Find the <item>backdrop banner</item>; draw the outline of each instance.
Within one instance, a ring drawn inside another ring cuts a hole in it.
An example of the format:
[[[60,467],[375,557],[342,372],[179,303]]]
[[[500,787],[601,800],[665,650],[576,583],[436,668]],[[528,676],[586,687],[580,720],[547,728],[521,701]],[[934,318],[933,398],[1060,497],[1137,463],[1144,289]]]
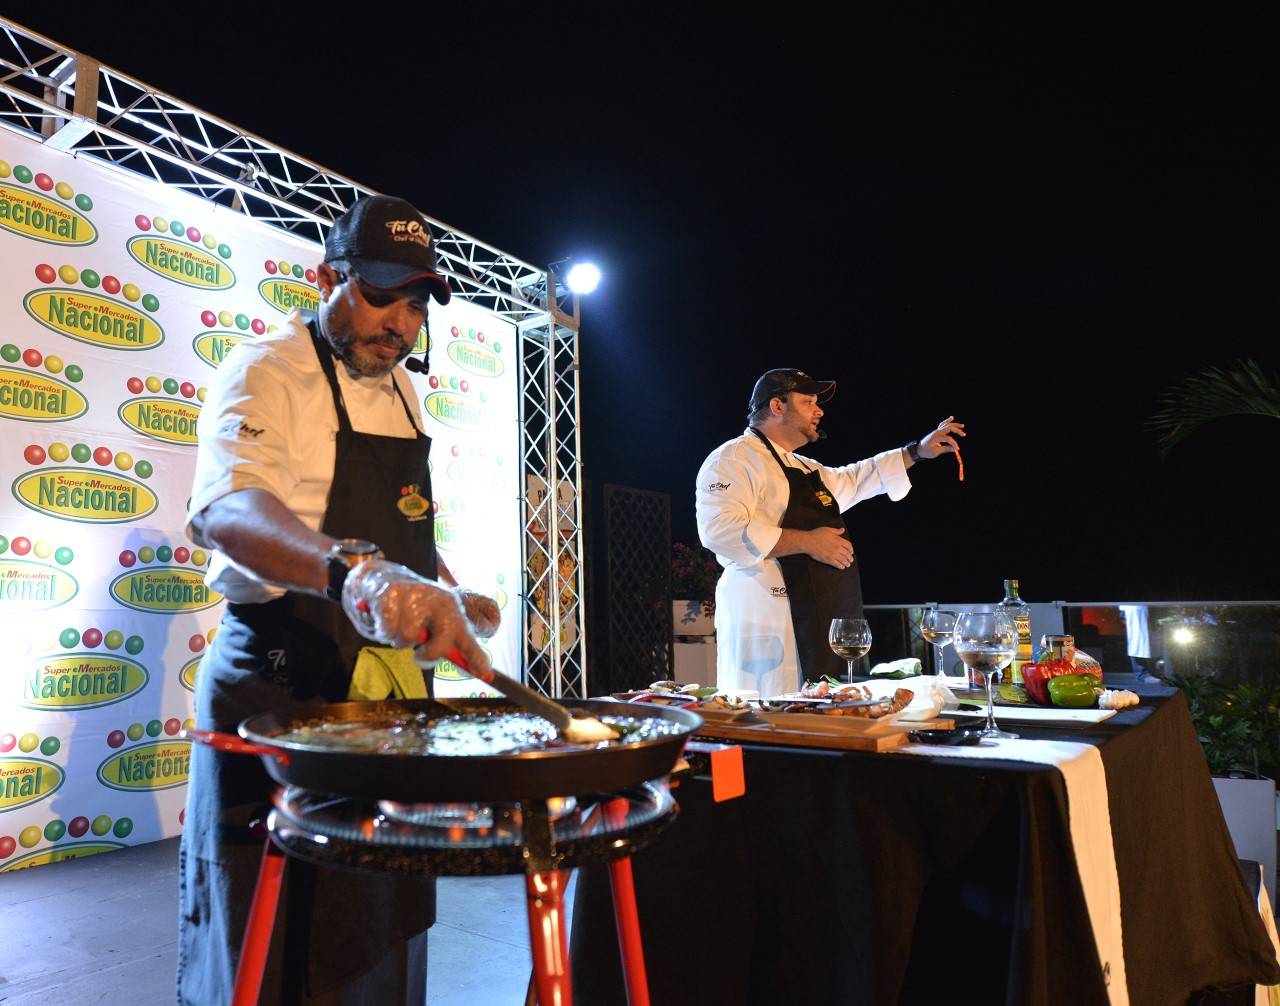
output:
[[[3,132],[0,142],[0,471],[0,872],[172,837],[181,831],[191,745],[177,735],[191,721],[194,683],[202,654],[216,632],[224,599],[203,584],[210,555],[187,540],[184,530],[196,450],[196,424],[212,373],[236,344],[273,330],[293,307],[316,307],[319,247],[175,189]],[[487,647],[498,667],[519,673],[520,508],[519,395],[515,326],[457,297],[446,308],[435,306],[417,349],[429,351],[430,375],[411,375],[429,434],[437,547],[461,583],[497,598],[505,623]],[[446,661],[434,671],[438,695],[480,694],[483,688]]]

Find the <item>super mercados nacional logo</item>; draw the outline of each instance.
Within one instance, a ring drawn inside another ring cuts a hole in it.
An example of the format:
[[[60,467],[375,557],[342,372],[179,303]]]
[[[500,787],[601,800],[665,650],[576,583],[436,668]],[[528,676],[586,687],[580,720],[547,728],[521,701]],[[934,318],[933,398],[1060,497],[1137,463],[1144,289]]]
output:
[[[199,315],[202,328],[195,337],[192,344],[194,351],[201,361],[216,369],[233,347],[247,338],[275,331],[278,326],[265,323],[262,319],[252,318],[243,313],[235,314],[227,310],[218,311],[205,310]]]
[[[190,764],[191,742],[176,736],[182,725],[176,718],[163,722],[154,719],[143,728],[141,724],[131,724],[127,732],[114,731],[108,743],[118,736],[133,741],[139,730],[145,730],[146,736],[159,738],[131,745],[108,757],[97,767],[97,778],[101,784],[115,790],[130,792],[154,791],[174,788],[187,784]]]
[[[24,506],[43,514],[61,519],[94,524],[123,523],[143,519],[155,511],[159,502],[156,495],[143,481],[153,474],[153,465],[148,460],[135,460],[127,451],[113,452],[104,446],[93,449],[82,443],[71,445],[56,441],[46,448],[37,444],[29,445],[24,452],[24,460],[33,470],[16,478],[12,486],[13,496]]]
[[[317,311],[320,303],[320,293],[316,285],[317,275],[315,270],[284,260],[266,260],[264,264],[265,277],[258,285],[259,294],[269,306],[283,313],[287,313],[295,309]]]
[[[79,590],[78,579],[68,570],[76,556],[70,547],[41,539],[34,542],[29,537],[0,535],[0,614],[23,613],[48,610],[66,603],[76,596]]]
[[[127,391],[136,396],[121,403],[117,411],[119,419],[129,429],[151,439],[178,446],[195,446],[197,442],[197,426],[201,406],[208,390],[191,382],[152,375],[147,377],[131,376],[126,381]]]
[[[0,159],[0,228],[21,236],[48,243],[66,246],[83,246],[97,241],[98,231],[87,215],[93,208],[93,200],[84,193],[77,194],[68,182],[56,181],[45,172],[35,173],[26,164],[12,165]]]
[[[0,814],[31,805],[47,798],[59,789],[65,780],[65,773],[62,768],[47,759],[56,754],[62,745],[57,736],[41,737],[31,732],[18,737],[11,733],[0,734]]]
[[[137,553],[127,549],[120,554],[119,561],[126,571],[113,578],[109,588],[112,598],[121,605],[137,611],[162,614],[189,613],[209,609],[223,600],[222,595],[206,586],[203,569],[210,557],[202,550],[189,551],[185,546],[173,548],[166,544],[157,547],[147,546],[138,549]]]
[[[138,263],[155,274],[185,286],[203,290],[225,290],[235,285],[236,276],[228,262],[232,255],[232,248],[209,233],[201,233],[198,229],[161,216],[149,217],[140,213],[134,220],[139,233],[126,241],[126,251]]]
[[[450,359],[465,371],[481,377],[497,377],[504,372],[501,343],[488,341],[484,332],[471,328],[461,329],[457,326],[451,326],[451,341],[446,345],[446,352]]]
[[[61,357],[51,354],[46,356],[33,347],[23,350],[16,344],[6,343],[0,349],[0,417],[26,422],[59,422],[78,418],[88,411],[88,400],[75,386],[85,375],[78,364],[67,365]]]
[[[431,374],[427,382],[432,390],[424,399],[424,407],[431,416],[446,427],[463,431],[478,431],[488,429],[492,423],[487,391],[474,388],[468,378]]]
[[[136,659],[146,647],[142,637],[135,635],[127,637],[118,629],[84,628],[67,627],[61,630],[55,639],[37,641],[22,684],[20,705],[28,709],[47,712],[76,712],[111,705],[132,697],[145,688],[150,680],[150,672]]]
[[[23,299],[23,306],[32,319],[53,332],[87,344],[119,350],[134,351],[154,348],[164,342],[164,332],[153,316],[161,304],[153,294],[144,294],[134,283],[123,283],[113,275],[102,275],[91,269],[80,270],[65,264],[55,269],[50,263],[40,263],[34,272],[43,286],[29,292]],[[60,281],[62,286],[52,286]]]

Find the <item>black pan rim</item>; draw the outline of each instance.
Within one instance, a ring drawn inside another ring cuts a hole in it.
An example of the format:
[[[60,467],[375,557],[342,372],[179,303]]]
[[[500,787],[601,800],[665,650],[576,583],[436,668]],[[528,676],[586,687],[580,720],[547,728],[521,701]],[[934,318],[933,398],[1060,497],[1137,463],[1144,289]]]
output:
[[[370,702],[318,703],[313,706],[299,706],[285,712],[266,712],[250,716],[240,723],[237,731],[244,740],[283,752],[314,757],[352,759],[376,759],[379,765],[419,766],[425,761],[442,762],[455,760],[469,764],[550,761],[570,760],[611,750],[608,746],[577,745],[547,750],[485,755],[422,755],[339,750],[334,748],[279,741],[276,734],[264,732],[253,725],[280,720],[278,733],[286,732],[294,724],[328,718],[325,713],[343,713],[353,709],[367,713],[369,718],[393,712],[419,711],[432,705],[450,709],[452,705],[471,706],[484,710],[525,711],[523,707],[503,697],[488,698],[458,696],[429,699],[388,700]],[[618,752],[639,752],[686,739],[702,726],[702,718],[695,713],[670,707],[657,707],[608,699],[561,699],[561,703],[570,708],[590,709],[596,713],[624,715],[642,718],[667,720],[685,728],[679,732],[642,741],[618,745],[612,749]],[[339,719],[361,719],[340,715]]]

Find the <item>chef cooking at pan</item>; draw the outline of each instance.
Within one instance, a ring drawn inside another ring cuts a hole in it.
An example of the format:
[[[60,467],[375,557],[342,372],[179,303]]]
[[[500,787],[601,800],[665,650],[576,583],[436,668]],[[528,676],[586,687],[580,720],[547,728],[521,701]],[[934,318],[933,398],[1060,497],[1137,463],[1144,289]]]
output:
[[[767,697],[797,690],[802,679],[818,680],[825,674],[842,677],[846,663],[828,648],[828,630],[832,619],[862,617],[862,598],[856,554],[841,513],[861,501],[884,493],[895,502],[905,497],[912,486],[905,472],[917,461],[960,452],[956,438],[965,436],[964,425],[949,417],[918,441],[842,467],[831,468],[791,452],[826,435],[818,430],[824,403],[834,395],[835,381],[817,381],[801,370],[779,369],[766,372],[755,384],[748,407],[749,426],[742,435],[719,446],[705,460],[696,479],[696,513],[700,539],[724,568],[716,589],[717,685],[720,689],[751,689]]]
[[[197,728],[231,732],[250,715],[288,709],[299,703],[427,696],[429,683],[414,660],[433,662],[456,645],[475,670],[488,671],[488,659],[472,635],[496,632],[499,612],[492,600],[459,588],[435,553],[427,438],[415,394],[399,363],[412,351],[432,299],[443,306],[450,298],[426,220],[404,200],[379,196],[361,199],[331,226],[318,276],[321,302],[317,315],[292,313],[276,332],[240,343],[219,368],[198,422],[199,448],[187,530],[193,542],[216,550],[206,580],[228,600],[220,628],[197,673]],[[290,857],[261,1002],[409,1004],[425,1001],[426,930],[435,919],[434,881],[363,875],[311,866]],[[263,816],[274,787],[258,760],[194,746],[180,860],[179,1003],[195,1006],[230,1002],[241,943],[261,858],[262,840],[249,826]],[[392,646],[375,647],[362,634]]]

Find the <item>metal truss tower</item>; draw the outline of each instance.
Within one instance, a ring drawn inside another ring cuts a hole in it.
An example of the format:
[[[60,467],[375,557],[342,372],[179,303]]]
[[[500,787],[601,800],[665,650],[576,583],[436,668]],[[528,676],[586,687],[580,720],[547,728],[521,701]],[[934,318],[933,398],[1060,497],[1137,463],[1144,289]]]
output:
[[[320,244],[332,222],[370,189],[6,19],[0,17],[0,126],[56,149],[159,182]],[[491,311],[517,326],[520,373],[523,542],[522,634],[529,684],[554,697],[587,695],[583,564],[577,297],[562,289],[555,274],[517,259],[429,216],[443,273],[457,295]]]

